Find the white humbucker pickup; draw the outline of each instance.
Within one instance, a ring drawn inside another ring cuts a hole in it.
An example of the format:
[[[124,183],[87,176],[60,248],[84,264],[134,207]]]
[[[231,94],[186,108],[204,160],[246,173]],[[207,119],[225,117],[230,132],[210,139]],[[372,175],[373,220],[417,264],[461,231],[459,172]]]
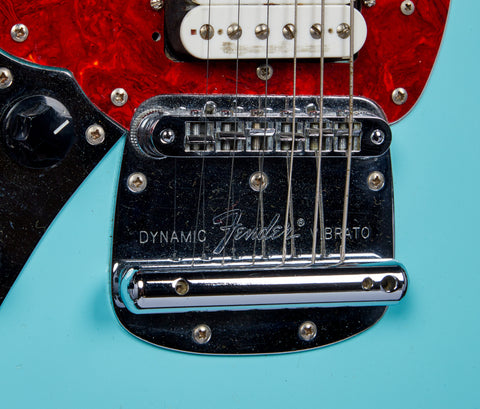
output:
[[[294,27],[295,19],[295,6],[292,1],[284,0],[268,6],[251,1],[242,1],[239,8],[236,0],[214,0],[209,4],[203,0],[186,14],[181,24],[180,31],[181,42],[189,54],[198,59],[265,59],[268,51],[268,59],[288,59],[294,57],[295,41],[284,34],[284,26]],[[327,0],[325,8],[325,58],[346,59],[350,54],[350,34],[340,33],[342,25],[350,30],[350,6],[344,1]],[[297,58],[320,58],[321,41],[318,35],[318,29],[321,25],[321,3],[310,4],[302,2],[297,8],[297,23],[295,29]],[[354,52],[358,52],[366,41],[367,33],[366,23],[361,13],[355,9],[354,26]],[[229,28],[237,25],[242,31],[238,37],[229,36]],[[268,40],[263,36],[258,35],[258,27],[262,25],[268,26]],[[317,32],[312,34],[312,26],[317,26]]]

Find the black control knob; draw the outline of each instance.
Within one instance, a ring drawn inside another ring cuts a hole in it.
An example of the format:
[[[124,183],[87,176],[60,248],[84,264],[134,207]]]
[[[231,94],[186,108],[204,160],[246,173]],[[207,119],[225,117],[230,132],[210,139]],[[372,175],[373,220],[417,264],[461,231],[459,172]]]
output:
[[[24,166],[31,168],[47,168],[55,165],[65,158],[75,141],[75,134],[71,116],[66,107],[56,99],[45,96],[32,96],[17,102],[7,113],[3,121],[2,131],[7,153],[12,159]]]

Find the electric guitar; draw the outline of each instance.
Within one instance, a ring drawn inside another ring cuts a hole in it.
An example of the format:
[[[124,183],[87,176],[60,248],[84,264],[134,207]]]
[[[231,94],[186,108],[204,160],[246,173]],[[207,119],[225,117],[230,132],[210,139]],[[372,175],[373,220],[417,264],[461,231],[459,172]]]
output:
[[[347,230],[336,233],[341,228],[342,205],[325,208],[326,219],[322,234],[318,229],[318,249],[323,241],[328,255],[324,255],[320,249],[317,254],[312,254],[310,243],[313,235],[301,229],[306,226],[313,227],[316,212],[312,211],[301,219],[296,213],[303,202],[298,201],[299,193],[293,189],[292,217],[288,210],[285,225],[276,217],[291,202],[267,196],[273,188],[275,196],[287,197],[287,189],[278,187],[272,175],[278,175],[282,186],[289,186],[289,171],[298,172],[292,180],[301,181],[301,174],[310,174],[314,176],[303,186],[309,192],[315,183],[319,145],[323,151],[322,181],[329,182],[321,191],[325,192],[325,202],[342,203],[344,181],[336,181],[342,173],[342,179],[349,144],[353,163],[376,161],[387,152],[378,149],[374,141],[375,135],[383,137],[387,151],[390,139],[395,143],[395,132],[393,136],[388,125],[406,114],[420,95],[436,55],[448,6],[448,4],[416,4],[412,13],[394,2],[353,10],[355,18],[364,19],[368,31],[363,44],[349,54],[341,49],[339,53],[325,57],[335,61],[324,62],[324,116],[320,116],[320,54],[313,59],[299,55],[297,73],[291,69],[291,58],[282,55],[269,57],[267,64],[264,58],[248,56],[245,59],[205,58],[205,55],[190,55],[189,40],[182,39],[180,46],[177,39],[182,38],[181,25],[177,23],[190,17],[189,13],[205,6],[200,3],[178,16],[174,11],[181,8],[166,4],[159,12],[148,5],[123,4],[115,6],[113,2],[104,5],[75,4],[75,8],[65,4],[35,5],[35,12],[15,5],[15,22],[7,19],[2,26],[12,27],[19,21],[29,29],[28,37],[22,42],[12,41],[12,35],[22,36],[21,28],[1,39],[2,47],[12,55],[46,66],[57,66],[69,69],[88,98],[100,109],[101,112],[87,104],[87,101],[66,78],[61,86],[53,85],[53,91],[46,86],[53,82],[51,70],[44,81],[45,70],[38,77],[29,74],[30,67],[22,65],[25,75],[15,75],[16,71],[10,70],[14,78],[10,88],[13,90],[19,78],[27,84],[51,92],[48,97],[61,102],[68,112],[55,105],[55,115],[60,115],[60,122],[55,124],[52,134],[67,132],[70,124],[81,130],[82,145],[79,147],[78,136],[72,136],[72,145],[45,160],[56,162],[44,164],[38,162],[46,159],[27,155],[15,156],[18,146],[5,154],[9,161],[30,161],[21,163],[24,168],[61,168],[76,149],[81,153],[82,166],[94,165],[122,134],[122,128],[130,129],[119,181],[113,262],[128,261],[120,276],[112,272],[112,293],[118,318],[133,332],[140,328],[141,336],[151,342],[198,352],[217,352],[222,343],[214,343],[220,335],[212,324],[211,339],[205,327],[190,337],[193,329],[198,327],[194,321],[184,334],[171,331],[169,338],[162,333],[146,334],[144,328],[154,328],[159,315],[159,302],[167,301],[167,308],[178,308],[178,302],[185,302],[192,291],[198,291],[198,297],[204,289],[198,276],[185,277],[185,264],[166,264],[175,274],[167,278],[166,288],[152,283],[162,281],[161,269],[165,267],[158,262],[158,254],[167,254],[171,260],[176,250],[178,259],[192,263],[199,269],[201,277],[208,270],[210,280],[220,279],[223,284],[227,278],[233,280],[235,278],[226,276],[222,263],[236,263],[252,256],[252,246],[263,270],[277,267],[283,257],[313,257],[316,263],[328,268],[352,269],[353,263],[393,258],[393,235],[388,233],[385,248],[379,246],[384,243],[377,234],[384,228],[372,222],[372,214],[367,215],[368,223],[348,225],[350,240],[346,248],[347,260],[355,248],[361,256],[351,257],[352,263],[341,260],[341,238],[347,236]],[[3,310],[16,307],[19,312],[26,311],[25,300],[37,300],[37,308],[28,308],[31,315],[29,323],[37,314],[51,313],[45,316],[41,333],[46,334],[61,325],[67,337],[84,340],[83,332],[90,326],[91,331],[99,336],[86,342],[84,351],[92,351],[94,356],[116,357],[131,370],[139,365],[132,351],[144,351],[154,361],[162,356],[171,360],[168,370],[180,381],[181,371],[173,363],[187,360],[192,364],[201,363],[196,369],[200,371],[203,366],[215,367],[213,377],[225,386],[218,375],[224,363],[229,365],[236,361],[226,358],[223,361],[180,355],[150,347],[131,337],[119,328],[108,300],[109,243],[92,246],[98,231],[88,239],[71,233],[90,225],[81,220],[87,216],[81,211],[82,217],[74,216],[78,225],[61,226],[67,212],[75,210],[75,204],[83,193],[82,188],[57,219],[26,268],[28,273],[36,256],[52,235],[54,240],[56,229],[65,229],[58,238],[80,252],[76,261],[68,250],[68,257],[61,254],[49,255],[44,265],[34,268],[37,272],[31,285],[42,293],[32,298],[31,295],[14,302],[15,286],[2,307]],[[91,219],[99,230],[102,222],[104,237],[108,237],[113,227],[107,222],[112,216],[121,146],[117,146],[103,164],[88,178],[83,188],[94,188],[99,183],[100,190],[91,194],[98,196],[93,204],[90,192],[84,200],[91,207],[100,204],[105,220]],[[281,351],[279,344],[288,343],[286,351],[316,346],[316,340],[326,343],[320,318],[313,320],[317,333],[313,341],[307,339],[313,328],[305,328],[290,339],[277,340],[277,330],[262,324],[254,330],[265,344],[276,345],[273,351]],[[209,20],[196,25],[197,34],[190,27],[186,32],[202,44],[209,44],[206,53],[214,55],[214,38],[221,37],[227,39],[229,26],[218,28],[213,12]],[[374,330],[343,344],[324,350],[309,353],[321,360],[321,352],[330,354],[330,364],[333,362],[333,350],[345,348],[351,353],[368,350],[365,338],[372,340]],[[384,206],[375,207],[375,211],[391,213],[392,203],[385,204],[391,196],[384,193],[391,189],[391,174],[388,161],[382,164],[387,186],[379,190]],[[369,199],[362,198],[362,192],[352,190],[349,220],[362,221],[359,215]],[[354,111],[364,116],[355,115],[355,120],[349,122],[349,59],[355,60]],[[22,98],[17,95],[4,109],[2,116],[14,118],[32,107],[17,107]],[[77,361],[77,357],[67,366],[67,362],[56,362],[55,368],[88,368],[94,364],[88,363],[88,352]],[[60,356],[67,356],[74,346],[65,344],[65,337],[53,337],[53,343]],[[389,294],[385,289],[390,285],[388,278],[382,285],[384,277],[396,277],[390,269],[383,278],[373,280],[373,290]],[[256,209],[262,194],[267,208],[275,205],[274,211],[265,211],[264,224],[259,227],[256,220],[261,212]],[[92,123],[75,122],[80,114],[71,108],[83,103],[83,110],[92,109],[84,117]],[[368,245],[359,244],[357,249],[352,238],[377,232]],[[159,397],[157,401],[185,405],[194,395],[187,398]],[[176,165],[164,165],[159,176],[154,174],[163,157],[176,158]],[[249,329],[240,325],[245,321],[233,319],[235,326],[228,331],[237,331],[234,339]],[[147,283],[153,293],[135,298],[140,283]],[[225,185],[227,189],[217,194],[226,203],[211,202],[209,194]],[[135,379],[135,385],[152,385],[153,367],[148,366],[148,380]],[[78,320],[70,321],[81,326],[75,328],[69,324],[69,315],[62,316],[62,311],[76,311]],[[292,363],[295,355],[272,358],[270,361],[275,369],[275,362]],[[95,252],[103,260],[103,273],[98,273],[98,266],[91,264]],[[47,199],[65,188],[48,184]],[[35,33],[35,20],[40,20],[42,15],[50,24],[41,24],[42,32]],[[246,309],[250,315],[263,316],[271,309]],[[344,35],[336,22],[331,34],[336,40]],[[280,95],[292,94],[293,77],[297,77],[297,88],[293,91],[298,97],[289,99]],[[256,290],[246,294],[252,297],[249,305],[260,305]],[[369,283],[362,275],[360,281],[365,294],[373,294],[368,289]],[[241,352],[267,352],[265,349],[248,350],[248,346],[239,345]],[[38,345],[49,357],[55,353],[46,345]],[[388,315],[395,319],[401,314],[401,305]],[[375,105],[357,97],[361,96],[378,104],[385,113],[385,118]],[[369,308],[383,315],[383,307],[347,307],[348,308]],[[261,358],[247,358],[235,365],[246,365],[248,360],[260,362]],[[223,164],[213,170],[207,165],[214,160]],[[320,144],[314,145],[321,128],[326,141],[319,139]],[[220,398],[234,395],[225,388],[219,395]],[[350,12],[349,5],[328,4],[324,7],[344,7]],[[409,23],[416,28],[392,30],[391,27],[403,27]],[[197,180],[196,190],[189,187],[186,181]],[[127,225],[123,230],[121,222],[134,219],[134,225]],[[159,225],[156,218],[161,217],[167,227],[150,227]],[[171,212],[175,198],[181,211]],[[357,39],[362,37],[354,28],[349,34]],[[204,237],[216,232],[214,239],[205,243]],[[239,173],[231,172],[229,166],[234,161]],[[289,154],[294,153],[294,165],[289,168]],[[194,388],[200,397],[215,398]],[[231,186],[239,187],[237,193],[228,194]],[[264,169],[258,168],[259,157],[266,164]],[[36,229],[48,227],[40,219]],[[207,163],[205,175],[202,178],[202,162]],[[334,186],[335,196],[329,196],[329,186]],[[169,219],[171,213],[180,215],[179,220]],[[141,398],[130,401],[132,405],[143,403]],[[254,267],[247,275],[254,276],[259,272]],[[142,251],[147,263],[139,265]],[[173,386],[163,373],[158,377]],[[255,162],[255,171],[261,172],[256,178],[251,163]],[[290,308],[282,315],[290,320]],[[301,360],[308,362],[307,354],[299,355]],[[114,339],[105,339],[105,334],[115,334]],[[277,304],[293,303],[282,298]],[[5,121],[15,129],[15,120]],[[38,88],[28,96],[39,96]],[[282,289],[277,294],[289,294],[289,290]],[[363,131],[356,135],[355,128],[361,126]],[[52,105],[50,100],[42,100],[43,105]],[[210,224],[203,230],[204,217]],[[241,406],[247,405],[248,397],[243,398]],[[308,163],[303,170],[296,163]],[[215,299],[216,294],[207,294],[206,298]],[[62,371],[76,379],[74,372]],[[285,401],[291,405],[296,403],[287,397]],[[282,242],[284,236],[289,245],[286,248]],[[256,239],[247,240],[246,237],[253,237],[257,228]],[[304,199],[310,207],[312,197]],[[281,42],[292,41],[283,35]],[[290,276],[287,270],[282,278],[288,279]],[[189,319],[197,313],[186,312]],[[262,22],[252,23],[255,30]],[[369,176],[371,163],[364,172]],[[316,118],[325,118],[326,126]],[[377,216],[381,220],[386,220],[383,213]],[[147,258],[157,257],[156,264]],[[386,57],[380,64],[378,55]],[[175,99],[173,95],[189,94]],[[205,314],[216,314],[217,311],[206,311]],[[331,98],[333,94],[347,97]],[[326,135],[331,137],[331,146],[326,138]],[[152,196],[140,198],[152,191]],[[323,124],[315,129],[315,122]],[[173,293],[165,293],[167,286]],[[306,365],[313,371],[313,363]],[[76,30],[70,24],[75,20]],[[128,231],[131,237],[121,235]],[[174,338],[176,344],[167,344]],[[259,396],[257,387],[253,396]],[[190,374],[186,376],[191,381],[194,379]],[[252,383],[259,378],[254,374]],[[294,99],[298,106],[290,105]],[[75,180],[69,188],[74,190]],[[356,27],[363,25],[355,20]],[[125,324],[132,316],[134,321]],[[81,399],[74,403],[81,406]],[[265,98],[265,86],[269,87]],[[179,130],[185,130],[179,138]],[[242,269],[234,270],[241,275]],[[155,128],[160,123],[159,133]],[[357,273],[349,270],[348,273],[354,275]],[[99,115],[94,122],[92,116]],[[292,309],[301,312],[303,308]]]

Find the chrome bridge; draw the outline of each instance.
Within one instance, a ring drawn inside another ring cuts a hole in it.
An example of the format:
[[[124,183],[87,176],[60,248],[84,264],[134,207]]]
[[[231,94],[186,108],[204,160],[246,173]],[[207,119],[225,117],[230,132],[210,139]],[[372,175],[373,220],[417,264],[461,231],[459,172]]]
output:
[[[157,96],[141,105],[134,116],[124,155],[119,183],[113,247],[112,294],[118,319],[129,331],[143,339],[161,346],[199,353],[242,354],[294,351],[322,346],[350,337],[370,327],[382,317],[387,305],[398,302],[407,290],[407,278],[403,266],[394,260],[393,189],[390,156],[391,131],[380,109],[371,101],[359,97],[354,99],[353,143],[350,198],[346,228],[342,228],[348,136],[348,98],[330,97],[324,99],[324,115],[320,118],[316,97],[297,97],[294,116],[291,97],[274,96],[267,99],[249,96],[187,96]],[[317,172],[321,150],[321,216],[318,229],[314,228]],[[292,175],[290,213],[285,215],[290,171]],[[343,234],[346,242],[346,257],[340,257]]]

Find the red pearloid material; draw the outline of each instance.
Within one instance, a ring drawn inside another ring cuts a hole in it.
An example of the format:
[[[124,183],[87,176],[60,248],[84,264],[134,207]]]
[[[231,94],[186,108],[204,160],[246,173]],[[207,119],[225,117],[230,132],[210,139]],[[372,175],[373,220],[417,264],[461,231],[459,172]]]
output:
[[[134,111],[144,100],[159,94],[202,94],[207,93],[236,94],[236,61],[210,61],[208,87],[206,79],[207,63],[203,61],[185,63],[171,61],[164,54],[163,39],[154,42],[151,35],[156,32],[163,34],[164,11],[156,12],[150,8],[149,0],[4,0],[0,13],[0,47],[13,55],[44,65],[62,67],[71,71],[89,98],[102,110],[127,128]],[[400,10],[400,0],[379,0],[374,8],[363,7],[362,12],[367,22],[368,33],[367,40],[354,65],[355,75],[354,94],[375,100],[383,109],[391,123],[407,114],[419,97],[430,75],[440,44],[448,12],[449,0],[415,0],[415,13],[406,17]],[[319,95],[320,61],[299,61],[297,68],[297,95]],[[325,70],[325,94],[330,95],[349,95],[349,66],[345,63],[327,63]],[[293,62],[269,60],[275,72],[268,84],[268,94],[293,94]],[[257,61],[239,61],[238,94],[265,94],[265,83],[256,77]],[[24,23],[31,31],[25,43],[15,43],[10,36],[10,28],[17,23]],[[124,107],[115,107],[110,100],[111,90],[121,87],[127,91],[130,98]],[[408,95],[407,103],[399,106],[393,103],[391,93],[398,87],[406,88]]]

